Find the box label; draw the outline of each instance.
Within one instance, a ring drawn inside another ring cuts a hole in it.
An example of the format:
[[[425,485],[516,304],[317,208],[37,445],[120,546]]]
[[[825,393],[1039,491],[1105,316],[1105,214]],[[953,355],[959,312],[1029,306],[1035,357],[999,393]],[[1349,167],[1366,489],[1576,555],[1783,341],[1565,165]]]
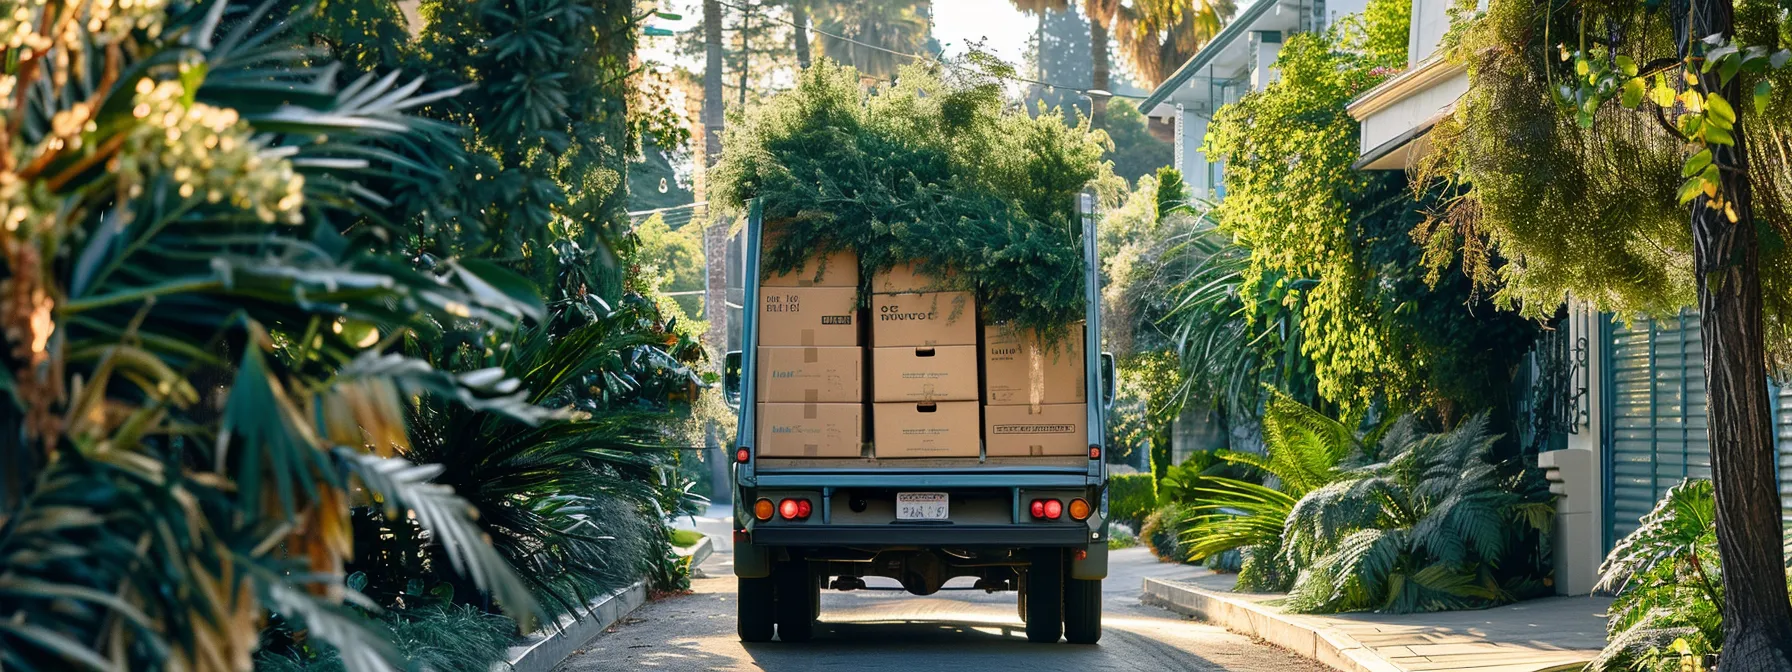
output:
[[[858,346],[860,342],[857,321],[857,289],[850,287],[782,287],[762,289],[759,302],[759,346],[812,346],[835,347]]]
[[[933,292],[904,294],[876,294],[872,296],[874,316],[872,324],[873,344],[878,347],[976,345],[976,303],[970,292]]]

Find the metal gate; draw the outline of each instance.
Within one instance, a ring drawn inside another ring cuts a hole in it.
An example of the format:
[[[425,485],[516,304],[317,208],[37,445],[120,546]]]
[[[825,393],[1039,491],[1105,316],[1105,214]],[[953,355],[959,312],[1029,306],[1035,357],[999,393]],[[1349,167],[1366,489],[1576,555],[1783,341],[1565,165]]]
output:
[[[1792,384],[1773,388],[1774,394],[1772,405],[1776,421],[1776,444],[1778,451],[1777,458],[1779,482],[1778,487],[1782,504],[1782,520],[1785,525],[1792,526]]]
[[[1697,312],[1685,311],[1677,318],[1659,320],[1639,319],[1628,326],[1616,322],[1606,326],[1605,409],[1605,474],[1606,548],[1639,526],[1639,521],[1672,486],[1689,477],[1710,479],[1710,454],[1707,434],[1705,381],[1702,349]],[[1792,468],[1782,456],[1782,471]]]

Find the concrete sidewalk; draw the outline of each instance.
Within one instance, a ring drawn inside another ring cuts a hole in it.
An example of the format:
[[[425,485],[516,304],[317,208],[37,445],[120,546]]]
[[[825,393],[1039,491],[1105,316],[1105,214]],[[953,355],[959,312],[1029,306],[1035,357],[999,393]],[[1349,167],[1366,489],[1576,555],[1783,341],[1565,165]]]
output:
[[[1324,616],[1285,614],[1276,605],[1281,595],[1232,592],[1236,575],[1208,573],[1186,580],[1145,579],[1144,600],[1158,605],[1252,635],[1347,672],[1391,672],[1441,670],[1484,672],[1537,672],[1578,669],[1606,644],[1604,615],[1610,604],[1609,598],[1583,597],[1542,598],[1486,610],[1397,615],[1365,613]]]

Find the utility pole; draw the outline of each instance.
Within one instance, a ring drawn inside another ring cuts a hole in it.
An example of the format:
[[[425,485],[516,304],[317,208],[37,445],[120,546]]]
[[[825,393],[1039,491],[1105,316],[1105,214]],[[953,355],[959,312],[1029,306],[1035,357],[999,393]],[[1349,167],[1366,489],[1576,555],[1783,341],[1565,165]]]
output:
[[[706,272],[704,311],[708,326],[705,336],[708,351],[718,370],[723,366],[725,353],[730,349],[728,341],[727,273],[728,224],[715,216],[706,207],[698,214],[707,224],[703,230]],[[723,54],[722,8],[719,0],[704,0],[703,9],[706,61],[702,110],[703,124],[704,169],[714,166],[722,154],[721,136],[724,129]],[[706,430],[705,462],[709,465],[712,481],[712,502],[722,504],[731,502],[729,454],[718,428],[713,425]]]
[[[794,42],[799,68],[806,69],[811,65],[811,55],[808,31],[809,17],[807,4],[808,0],[795,0],[789,3],[789,8],[794,26]]]

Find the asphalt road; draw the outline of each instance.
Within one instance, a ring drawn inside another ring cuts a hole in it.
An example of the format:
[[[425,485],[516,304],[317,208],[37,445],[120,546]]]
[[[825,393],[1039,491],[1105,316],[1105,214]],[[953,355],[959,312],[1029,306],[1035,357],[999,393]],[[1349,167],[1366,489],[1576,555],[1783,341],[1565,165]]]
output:
[[[946,591],[920,598],[898,590],[824,591],[820,621],[812,641],[798,644],[741,644],[735,634],[735,582],[728,567],[731,555],[724,546],[701,569],[710,577],[693,580],[693,593],[650,602],[560,666],[562,672],[757,670],[788,672],[842,669],[858,672],[926,672],[930,670],[1027,670],[1031,672],[1121,670],[1164,672],[1187,670],[1230,670],[1276,672],[1323,672],[1329,669],[1275,647],[1139,603],[1142,578],[1191,574],[1194,568],[1159,563],[1141,548],[1116,551],[1110,557],[1110,576],[1104,583],[1104,635],[1098,646],[1027,643],[1012,592]],[[726,522],[700,519],[699,529],[706,529]],[[874,586],[896,584],[878,579],[867,579]],[[970,579],[959,579],[947,586],[968,585]]]

